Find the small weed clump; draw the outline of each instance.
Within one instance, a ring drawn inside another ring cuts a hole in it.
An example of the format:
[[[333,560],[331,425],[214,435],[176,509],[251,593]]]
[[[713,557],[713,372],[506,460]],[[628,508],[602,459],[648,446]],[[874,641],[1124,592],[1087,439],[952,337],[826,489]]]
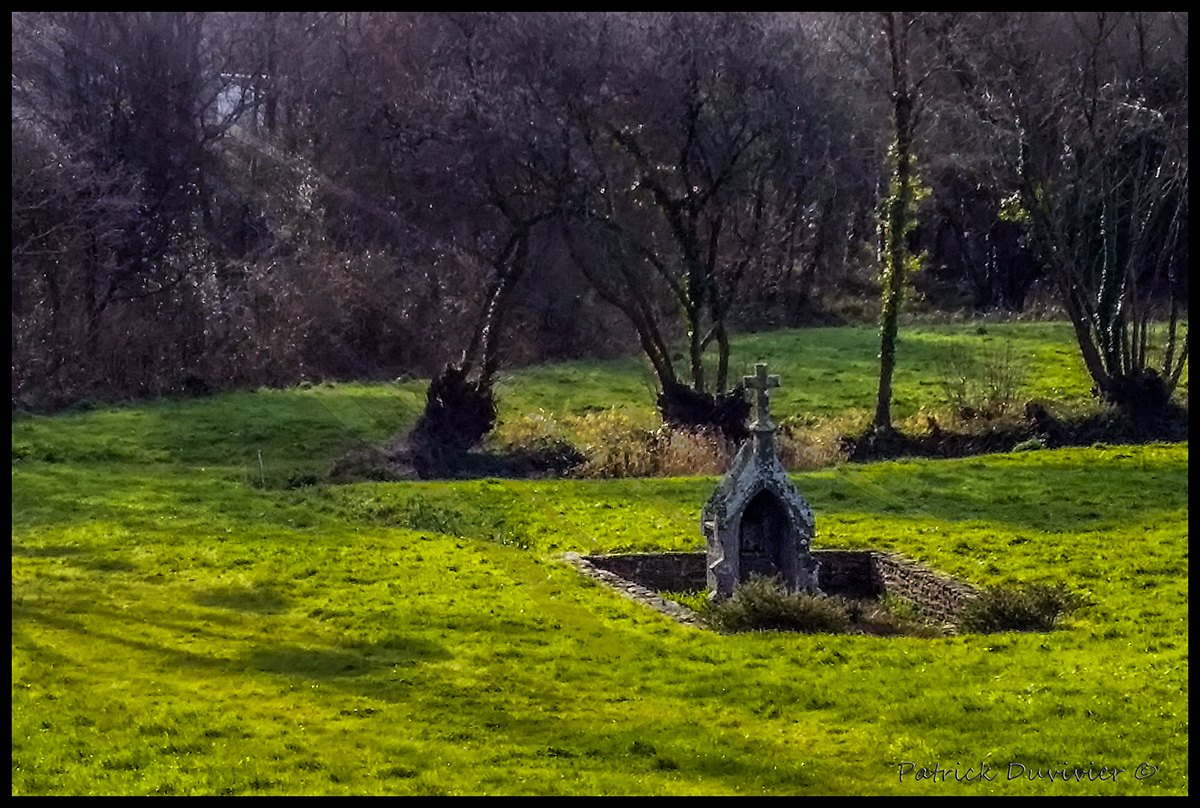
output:
[[[597,478],[695,474],[717,474],[724,470],[730,449],[718,435],[702,431],[690,432],[665,425],[657,417],[641,418],[614,409],[598,413],[591,413],[571,420],[570,430],[587,461],[580,470],[580,476]]]
[[[974,633],[991,633],[1015,631],[1051,631],[1061,617],[1088,604],[1087,598],[1058,586],[1031,585],[1022,589],[995,587],[986,590],[966,608],[959,620],[959,630]]]
[[[866,422],[857,415],[845,415],[838,417],[816,418],[787,418],[782,421],[775,437],[776,452],[781,462],[788,471],[812,470],[831,466],[847,460],[847,452],[842,437],[848,433],[865,428]]]
[[[466,536],[469,529],[468,519],[458,509],[451,507],[444,507],[433,503],[418,494],[413,494],[404,505],[405,516],[402,524],[409,529],[456,536]]]
[[[368,480],[373,481],[388,482],[402,479],[402,475],[392,468],[390,459],[383,448],[376,446],[363,446],[351,450],[333,462],[325,476],[328,481],[335,484]]]
[[[1021,452],[1042,450],[1046,448],[1045,440],[1036,437],[1019,442],[1012,449],[1013,452]]]
[[[985,356],[958,351],[939,362],[940,382],[944,402],[960,417],[965,420],[981,417],[989,420],[1013,412],[1024,388],[1027,371],[1025,363],[1015,355],[1011,343],[1006,343],[1003,347]]]
[[[557,457],[574,459],[576,464],[584,460],[558,420],[542,411],[500,421],[490,437],[491,445],[506,453]]]
[[[731,598],[710,606],[702,615],[716,629],[727,632],[780,630],[807,633],[840,633],[848,631],[852,624],[851,616],[846,607],[839,599],[825,596],[786,592],[773,578],[753,576],[737,588]]]
[[[664,598],[679,604],[699,614],[705,613],[710,607],[706,591],[664,591],[659,593]]]
[[[939,638],[953,632],[953,627],[933,620],[927,615],[912,601],[892,595],[885,594],[876,602],[856,602],[850,612],[857,629],[863,633],[878,636],[904,636],[926,638]]]

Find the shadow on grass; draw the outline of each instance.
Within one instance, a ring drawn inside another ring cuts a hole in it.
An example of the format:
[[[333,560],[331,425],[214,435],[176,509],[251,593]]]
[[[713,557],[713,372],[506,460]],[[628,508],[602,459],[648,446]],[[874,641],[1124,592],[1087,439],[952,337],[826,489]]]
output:
[[[310,648],[286,645],[257,648],[244,658],[247,667],[269,673],[306,679],[333,680],[363,676],[387,669],[410,666],[424,662],[449,658],[450,654],[441,645],[417,638],[395,635],[377,643],[363,644],[347,648]]]
[[[11,550],[11,555],[26,558],[65,558],[83,554],[84,550],[78,546],[57,544],[40,547],[33,547],[13,544]]]
[[[440,644],[411,636],[391,635],[377,642],[356,644],[343,647],[316,646],[312,647],[284,644],[257,646],[239,653],[233,641],[224,646],[224,652],[234,652],[231,656],[180,649],[142,637],[131,636],[134,632],[144,630],[147,621],[131,622],[130,617],[111,610],[89,609],[88,615],[97,619],[88,621],[49,612],[15,600],[11,612],[15,636],[19,635],[18,623],[27,622],[78,635],[81,641],[110,643],[148,655],[166,666],[199,668],[234,676],[253,671],[326,682],[351,679],[378,672],[450,658],[451,654]],[[168,621],[162,626],[177,633],[180,627]]]
[[[199,592],[192,598],[197,605],[208,607],[228,609],[257,614],[276,614],[286,610],[287,604],[282,596],[268,588],[240,587],[221,587]]]
[[[12,545],[11,555],[14,557],[40,559],[62,559],[62,563],[98,572],[133,572],[138,569],[133,563],[125,559],[106,555],[94,557],[80,546],[55,544],[41,547],[35,547],[20,545]]]

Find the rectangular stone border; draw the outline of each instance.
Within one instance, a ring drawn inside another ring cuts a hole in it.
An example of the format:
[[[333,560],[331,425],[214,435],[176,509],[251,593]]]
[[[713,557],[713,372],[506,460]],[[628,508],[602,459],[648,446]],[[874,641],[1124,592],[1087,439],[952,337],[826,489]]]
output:
[[[867,551],[871,553],[874,571],[878,578],[881,592],[910,600],[932,618],[944,622],[954,622],[963,611],[980,593],[978,589],[950,576],[939,573],[897,553],[880,551]]]
[[[650,607],[682,624],[704,629],[704,623],[694,611],[678,603],[663,598],[655,591],[625,578],[594,563],[598,558],[619,558],[619,556],[599,556],[585,557],[575,553],[565,553],[562,558],[587,576],[597,580],[629,598]],[[702,570],[706,554],[700,552]],[[671,587],[664,587],[659,591],[671,591]],[[667,555],[697,555],[695,554],[663,554]]]
[[[812,551],[821,566],[819,580],[823,593],[853,597],[877,597],[888,594],[911,601],[932,619],[942,622],[953,622],[979,593],[977,589],[957,579],[934,571],[897,553],[877,550],[829,550]],[[659,596],[660,591],[702,591],[707,587],[705,551],[688,553],[622,554],[585,556],[575,553],[564,554],[563,559],[587,575],[606,584],[620,593],[684,624],[700,627],[704,624],[693,610]]]

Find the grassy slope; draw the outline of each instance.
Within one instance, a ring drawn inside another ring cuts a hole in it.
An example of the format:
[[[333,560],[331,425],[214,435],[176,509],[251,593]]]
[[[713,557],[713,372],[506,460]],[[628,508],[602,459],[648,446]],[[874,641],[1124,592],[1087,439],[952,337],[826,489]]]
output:
[[[419,390],[346,386],[107,410],[13,423],[12,793],[607,793],[1170,793],[1187,794],[1187,446],[1093,448],[963,460],[848,467],[796,476],[819,516],[818,546],[889,546],[978,583],[1065,581],[1097,602],[1060,633],[920,640],[762,634],[726,638],[678,626],[582,578],[552,559],[558,550],[687,549],[697,546],[695,515],[712,479],[438,483],[254,490],[260,448],[266,477],[314,468],[361,440],[380,440],[416,414]],[[1114,783],[1007,779],[1009,761],[1032,767],[1105,766],[1127,769]],[[989,760],[992,783],[900,782],[899,763],[965,769]],[[1160,768],[1145,782],[1132,777],[1142,760]]]
[[[906,327],[901,331],[894,388],[894,413],[902,419],[925,407],[941,404],[939,363],[967,353],[986,360],[1010,345],[1016,358],[1028,369],[1027,396],[1075,402],[1089,397],[1092,384],[1080,360],[1069,323],[994,323],[983,326],[937,325]],[[783,386],[772,393],[773,409],[783,416],[833,416],[849,410],[873,412],[878,381],[878,336],[873,328],[849,327],[785,330],[735,338],[730,362],[734,375],[748,370],[754,362],[765,361],[783,378]],[[536,367],[513,372],[501,389],[508,412],[542,409],[557,414],[585,412],[617,403],[648,410],[653,402],[653,377],[636,358]]]

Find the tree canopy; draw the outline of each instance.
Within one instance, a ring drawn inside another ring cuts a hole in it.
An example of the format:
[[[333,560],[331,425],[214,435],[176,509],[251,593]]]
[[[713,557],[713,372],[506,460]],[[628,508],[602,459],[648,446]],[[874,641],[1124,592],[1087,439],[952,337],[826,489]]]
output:
[[[825,322],[899,306],[901,286],[935,309],[1021,308],[1033,301],[1060,306],[1075,324],[1082,354],[1101,394],[1119,403],[1169,396],[1187,359],[1187,13],[854,13],[16,12],[12,14],[12,295],[14,403],[51,407],[81,398],[184,392],[321,377],[433,375],[450,366],[487,388],[501,364],[641,349],[659,381],[664,413],[710,412],[739,376],[729,369],[729,334],[738,329]],[[922,194],[896,194],[898,144],[907,180]],[[890,271],[902,254],[922,257],[919,274]],[[1158,345],[1148,336],[1152,320],[1168,322],[1169,339]]]

